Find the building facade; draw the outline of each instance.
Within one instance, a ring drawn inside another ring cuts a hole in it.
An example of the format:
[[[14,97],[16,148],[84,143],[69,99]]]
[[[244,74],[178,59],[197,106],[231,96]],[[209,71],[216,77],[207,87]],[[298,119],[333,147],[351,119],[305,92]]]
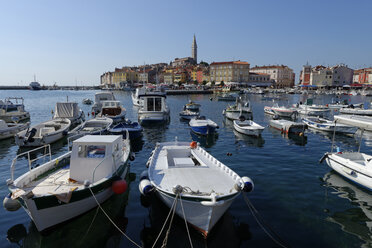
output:
[[[300,84],[305,85],[309,85],[310,83],[311,67],[312,66],[307,63],[308,64],[304,65],[302,71],[300,73]]]
[[[219,82],[247,82],[249,81],[249,77],[250,65],[248,62],[238,61],[232,61],[228,62],[214,62],[210,64],[210,72],[209,70],[210,77],[210,81]]]
[[[283,65],[272,65],[270,66],[257,66],[250,69],[250,72],[255,73],[261,73],[268,74],[273,81],[275,82],[275,86],[279,88],[290,87],[294,87],[295,75],[292,69],[287,66]]]
[[[364,68],[362,69],[354,70],[353,77],[353,83],[364,84],[372,84],[372,68]]]
[[[342,64],[330,67],[327,67],[320,65],[311,68],[310,79],[308,84],[320,87],[339,87],[345,85],[350,85],[353,81],[353,70],[347,67],[346,65]],[[304,74],[302,71],[301,73],[303,76]],[[306,81],[301,81],[304,82]]]

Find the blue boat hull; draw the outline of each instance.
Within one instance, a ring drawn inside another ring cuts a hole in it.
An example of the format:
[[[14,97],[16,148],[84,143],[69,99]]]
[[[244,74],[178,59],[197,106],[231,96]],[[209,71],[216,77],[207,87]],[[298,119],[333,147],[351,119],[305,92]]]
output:
[[[207,126],[191,126],[191,130],[195,133],[197,134],[204,135],[212,134],[214,133],[216,128],[215,127]]]
[[[128,131],[130,140],[131,139],[136,139],[142,136],[142,133],[143,129],[138,123],[128,124],[124,124],[122,123],[109,130],[109,134],[110,133],[114,135],[122,135],[124,139],[125,137],[126,139],[126,131]]]

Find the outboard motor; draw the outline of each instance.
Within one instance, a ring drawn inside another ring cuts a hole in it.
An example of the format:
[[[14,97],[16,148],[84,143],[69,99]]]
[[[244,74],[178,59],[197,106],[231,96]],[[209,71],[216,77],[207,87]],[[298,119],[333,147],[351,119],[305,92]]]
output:
[[[26,144],[28,142],[33,142],[34,140],[33,138],[36,134],[37,130],[34,128],[33,128],[28,132],[27,132],[25,136],[26,140],[25,139]]]
[[[243,122],[247,119],[242,115],[240,116],[239,117],[239,121]]]

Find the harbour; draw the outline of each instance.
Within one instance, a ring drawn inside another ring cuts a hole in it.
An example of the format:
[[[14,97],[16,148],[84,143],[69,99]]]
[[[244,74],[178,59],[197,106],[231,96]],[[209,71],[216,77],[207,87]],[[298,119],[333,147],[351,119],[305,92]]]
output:
[[[135,157],[134,161],[129,162],[128,191],[122,195],[116,195],[101,205],[103,209],[115,216],[114,220],[122,231],[136,243],[146,247],[152,246],[163,225],[170,209],[155,196],[145,200],[138,189],[141,172],[146,169],[146,163],[158,142],[190,141],[195,141],[215,158],[242,176],[248,175],[254,182],[254,191],[247,195],[260,214],[283,240],[292,247],[356,247],[372,245],[372,231],[369,226],[372,220],[370,216],[372,197],[369,191],[346,180],[333,171],[325,164],[319,164],[319,159],[327,152],[331,150],[332,139],[341,151],[358,150],[360,140],[358,135],[354,136],[328,133],[308,129],[301,135],[284,134],[279,130],[269,127],[272,116],[264,113],[264,106],[272,106],[272,101],[267,99],[272,94],[259,94],[247,93],[254,121],[265,128],[258,137],[248,136],[235,131],[233,122],[222,115],[223,110],[232,103],[217,100],[217,95],[205,94],[177,95],[167,95],[166,101],[169,107],[170,121],[161,125],[143,127],[142,137],[131,144]],[[7,247],[25,246],[30,247],[44,247],[61,244],[72,246],[99,247],[134,247],[133,243],[120,233],[103,213],[100,208],[95,208],[46,234],[39,233],[27,214],[21,209],[15,212],[0,210],[1,222],[2,244]],[[190,238],[194,247],[270,247],[275,245],[256,222],[241,194],[234,201],[215,226],[206,240],[197,230],[190,228]],[[94,99],[96,90],[37,91],[15,90],[0,91],[0,100],[10,96],[24,98],[25,109],[30,112],[31,126],[51,119],[56,102],[65,102],[68,95],[69,101],[78,103],[88,119],[91,119],[91,105],[82,105],[83,98]],[[179,113],[190,100],[200,104],[200,114],[212,119],[219,127],[213,136],[200,136],[191,132],[188,122],[180,119]],[[14,139],[0,140],[0,193],[5,197],[8,193],[6,182],[10,174],[10,165],[13,158],[25,151],[16,145]],[[292,94],[278,93],[274,96],[279,106],[289,106],[312,99],[315,104],[324,105],[332,102],[336,95],[330,94]],[[190,247],[189,237],[183,219],[175,215],[167,242],[168,247]],[[126,118],[134,122],[138,120],[138,107],[133,106],[130,92],[122,91],[112,91],[116,99],[126,110]],[[340,100],[346,100],[350,103],[362,103],[369,109],[372,97],[360,95],[339,95]],[[51,145],[53,159],[68,151],[67,140],[60,140]],[[360,150],[369,153],[372,145],[371,138],[367,135],[361,142]],[[27,168],[26,158],[17,167],[19,173],[25,172]],[[164,233],[160,237],[159,248],[165,238]],[[339,114],[338,110],[333,110],[329,115]],[[76,243],[77,236],[81,239]]]

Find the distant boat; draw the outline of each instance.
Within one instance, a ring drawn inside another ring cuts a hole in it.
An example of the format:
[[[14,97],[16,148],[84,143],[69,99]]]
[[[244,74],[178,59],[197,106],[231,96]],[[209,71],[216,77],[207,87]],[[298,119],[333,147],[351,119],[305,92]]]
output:
[[[93,106],[92,107],[92,115],[96,115],[101,111],[102,105],[102,101],[113,100],[115,100],[115,97],[113,93],[111,92],[97,92],[95,95],[95,101]]]
[[[252,112],[249,100],[244,100],[239,97],[237,99],[236,97],[236,102],[234,105],[226,107],[223,111],[222,114],[227,118],[231,120],[237,120],[242,116],[246,119],[252,119]]]
[[[40,84],[38,84],[40,83],[36,81],[36,76],[34,76],[34,81],[29,84],[29,88],[32,90],[41,90],[42,88]]]
[[[188,102],[185,106],[185,109],[188,110],[196,112],[198,112],[201,105],[190,100],[189,103]]]
[[[179,114],[181,118],[187,120],[192,120],[190,119],[195,118],[199,117],[199,112],[196,112],[188,110],[184,110],[179,113]]]

